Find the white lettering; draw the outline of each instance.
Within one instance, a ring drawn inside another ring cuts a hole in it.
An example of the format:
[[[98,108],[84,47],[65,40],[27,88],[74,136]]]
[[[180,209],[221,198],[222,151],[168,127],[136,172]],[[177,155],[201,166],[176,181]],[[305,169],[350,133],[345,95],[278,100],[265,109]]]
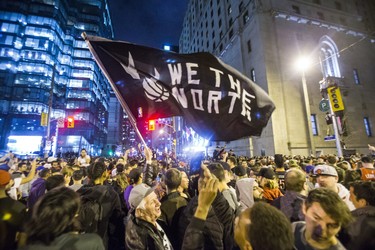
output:
[[[195,109],[204,111],[203,104],[202,90],[195,89],[191,89],[191,92],[193,100],[193,105]],[[198,99],[198,104],[197,102]]]
[[[193,76],[197,75],[197,71],[192,69],[194,67],[198,67],[198,64],[192,63],[186,63],[188,78],[188,84],[194,84],[199,85],[199,79],[192,79]]]
[[[168,64],[168,68],[170,73],[171,78],[171,82],[172,86],[176,85],[177,84],[181,84],[182,70],[181,65],[179,62],[176,69],[176,65]]]
[[[177,87],[173,87],[172,90],[172,94],[175,98],[181,105],[184,108],[188,108],[188,105],[186,96],[184,92],[184,89],[182,88],[178,89]]]
[[[231,114],[233,111],[236,99],[240,99],[241,93],[240,83],[237,79],[236,82],[231,75],[228,75],[228,76],[231,86],[230,86],[232,90],[234,90],[237,92],[228,92],[228,96],[231,96],[232,98],[230,106],[228,113]]]
[[[221,100],[221,92],[219,91],[209,91],[208,100],[208,105],[207,103],[208,109],[208,113],[212,113],[212,105],[214,109],[216,114],[220,113],[219,112],[219,108],[218,101]]]
[[[250,122],[251,120],[251,106],[250,108],[251,99],[249,98],[255,99],[255,96],[254,96],[250,94],[245,90],[243,90],[242,97],[242,108],[241,115],[245,116]]]
[[[223,72],[214,68],[209,67],[211,68],[209,68],[210,70],[215,72],[215,87],[220,87],[221,83],[221,76],[219,76],[223,74]]]

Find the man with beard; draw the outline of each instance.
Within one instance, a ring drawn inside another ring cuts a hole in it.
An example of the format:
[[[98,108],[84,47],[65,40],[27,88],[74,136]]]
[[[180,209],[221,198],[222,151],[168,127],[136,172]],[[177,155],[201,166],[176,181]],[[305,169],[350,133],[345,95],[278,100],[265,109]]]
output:
[[[311,191],[310,192],[303,205],[303,212],[305,216],[305,221],[295,222],[292,225],[294,232],[295,242],[295,246],[297,250],[304,249],[308,250],[319,249],[341,250],[346,249],[336,237],[336,236],[342,227],[346,227],[352,218],[350,211],[343,201],[338,195],[337,193],[327,188],[318,188]]]

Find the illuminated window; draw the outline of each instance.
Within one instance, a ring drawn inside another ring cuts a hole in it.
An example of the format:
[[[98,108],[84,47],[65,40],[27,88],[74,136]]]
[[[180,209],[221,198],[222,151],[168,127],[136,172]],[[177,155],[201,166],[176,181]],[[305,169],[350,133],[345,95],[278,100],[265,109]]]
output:
[[[17,33],[18,31],[19,26],[15,24],[6,23],[2,23],[0,30],[3,32],[13,33]]]
[[[325,35],[320,40],[320,61],[322,66],[323,72],[324,77],[332,76],[337,77],[341,77],[341,75],[339,67],[339,63],[338,59],[340,55],[336,45],[333,40],[329,37]]]
[[[317,136],[318,134],[318,127],[316,118],[316,114],[311,114],[311,120],[312,132],[314,136]]]
[[[364,117],[364,123],[367,136],[370,137],[372,136],[372,131],[370,122],[368,117]]]
[[[359,85],[360,83],[360,81],[358,71],[357,69],[353,69],[353,75],[355,83],[355,84]]]
[[[253,67],[251,70],[251,76],[250,76],[252,81],[255,82],[256,80],[255,70]]]

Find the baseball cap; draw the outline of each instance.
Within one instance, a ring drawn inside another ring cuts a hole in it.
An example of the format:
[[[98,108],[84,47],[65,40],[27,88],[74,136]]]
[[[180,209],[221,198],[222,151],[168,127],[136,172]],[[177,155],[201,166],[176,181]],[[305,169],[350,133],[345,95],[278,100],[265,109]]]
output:
[[[129,203],[133,209],[136,209],[143,199],[153,192],[155,190],[146,184],[142,183],[143,184],[136,185],[131,191],[129,197]]]
[[[325,175],[338,177],[338,174],[335,168],[331,166],[325,165],[317,165],[314,169],[314,171],[313,171],[315,175]]]
[[[272,168],[267,167],[263,167],[263,169],[262,167],[257,175],[258,176],[264,177],[268,179],[273,179],[276,175],[274,171],[273,172]]]
[[[0,186],[4,186],[8,184],[10,181],[11,177],[10,173],[4,170],[0,170]]]

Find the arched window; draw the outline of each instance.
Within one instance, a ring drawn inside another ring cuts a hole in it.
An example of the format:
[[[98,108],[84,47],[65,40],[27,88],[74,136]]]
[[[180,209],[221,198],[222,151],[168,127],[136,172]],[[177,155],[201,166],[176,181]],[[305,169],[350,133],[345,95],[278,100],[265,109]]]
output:
[[[320,43],[320,61],[324,77],[332,76],[337,77],[341,77],[340,69],[339,68],[338,59],[340,55],[336,45],[332,39],[328,36],[323,36],[320,40],[319,45]]]

